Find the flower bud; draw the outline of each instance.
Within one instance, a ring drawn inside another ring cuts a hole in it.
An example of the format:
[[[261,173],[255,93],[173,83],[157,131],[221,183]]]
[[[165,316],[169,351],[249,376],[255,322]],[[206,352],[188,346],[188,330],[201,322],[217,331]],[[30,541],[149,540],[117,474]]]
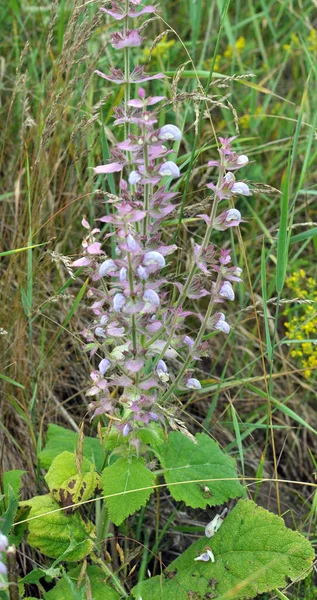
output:
[[[185,335],[183,339],[185,344],[190,347],[192,347],[194,344],[194,340],[189,336]]]
[[[130,431],[130,426],[131,425],[127,424],[123,427],[122,433],[125,438],[129,433]]]
[[[162,176],[170,176],[174,178],[176,178],[180,177],[180,172],[178,167],[174,162],[170,161],[166,161],[166,162],[162,164],[159,170],[159,174]]]
[[[170,124],[167,124],[162,127],[159,131],[158,136],[159,139],[164,141],[169,140],[173,140],[177,141],[181,140],[182,136],[182,134],[179,128],[174,125]]]
[[[168,382],[169,380],[169,376],[168,369],[166,364],[163,360],[159,360],[157,364],[156,369],[158,376],[161,380],[163,382]]]

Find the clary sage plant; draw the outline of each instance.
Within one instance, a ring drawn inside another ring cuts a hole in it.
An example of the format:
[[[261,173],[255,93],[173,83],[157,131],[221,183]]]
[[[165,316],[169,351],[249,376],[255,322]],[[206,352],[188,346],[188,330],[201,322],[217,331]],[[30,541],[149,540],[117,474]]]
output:
[[[132,66],[131,49],[141,46],[148,17],[159,16],[159,6],[141,5],[141,0],[117,0],[100,9],[116,28],[110,35],[111,46],[121,54],[121,67],[95,73],[109,83],[125,88],[123,104],[114,109],[114,124],[119,132],[108,162],[94,167],[97,178],[105,178],[105,215],[97,219],[98,228],[83,217],[82,224],[86,231],[82,256],[72,263],[90,277],[87,301],[91,316],[82,332],[84,348],[91,358],[91,384],[87,392],[91,419],[98,422],[98,437],[85,437],[53,424],[49,425],[46,444],[39,454],[40,465],[46,472],[47,493],[21,502],[18,514],[13,497],[11,512],[1,517],[8,533],[15,516],[15,544],[22,539],[26,522],[28,529],[28,544],[47,558],[23,584],[37,584],[45,600],[81,599],[110,600],[133,598],[140,600],[206,600],[212,598],[253,598],[305,577],[311,570],[314,554],[308,539],[286,527],[282,519],[258,506],[248,497],[246,483],[238,474],[235,461],[206,433],[193,434],[179,417],[182,394],[203,392],[197,366],[203,357],[211,355],[214,335],[228,336],[231,324],[225,313],[228,302],[235,302],[235,287],[242,282],[242,270],[233,262],[226,229],[238,227],[243,218],[233,204],[238,195],[251,196],[250,187],[237,175],[248,166],[248,156],[236,151],[236,137],[220,137],[216,142],[218,156],[206,158],[209,180],[194,218],[200,221],[199,236],[193,232],[192,252],[182,248],[182,239],[172,239],[166,224],[179,210],[177,190],[187,175],[188,160],[175,159],[176,149],[182,146],[182,130],[173,122],[163,123],[164,108],[171,104],[165,95],[154,95],[155,81],[165,82],[164,73],[147,74],[143,66]],[[161,525],[159,512],[161,487],[174,500],[192,515],[195,509],[205,510],[205,521],[195,542],[166,567],[164,553],[168,519]],[[145,538],[142,533],[147,504],[154,489],[157,495],[157,518],[154,527],[148,518]],[[6,578],[6,567],[0,560],[0,573],[3,589],[17,590]],[[18,495],[17,477],[14,471],[7,473],[8,482]],[[139,550],[147,546],[150,553],[148,563],[139,560]],[[4,552],[8,538],[0,534],[0,552]],[[180,268],[186,250],[186,269]],[[201,111],[206,110],[200,91]],[[56,560],[49,567],[48,557]],[[218,244],[223,234],[223,248]],[[174,120],[169,109],[169,122]]]

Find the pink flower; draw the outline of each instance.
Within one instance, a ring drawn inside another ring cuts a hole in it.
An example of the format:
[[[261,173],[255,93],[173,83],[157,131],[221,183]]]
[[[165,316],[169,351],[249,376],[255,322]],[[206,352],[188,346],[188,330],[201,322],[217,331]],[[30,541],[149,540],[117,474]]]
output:
[[[232,227],[237,226],[241,223],[242,219],[241,214],[237,209],[230,209],[226,211],[217,216],[214,222],[214,228],[217,230],[222,231],[228,228]]]
[[[116,49],[121,49],[125,47],[134,47],[142,45],[142,39],[140,35],[138,30],[127,30],[126,33],[122,29],[120,32],[116,32],[111,34],[111,42],[112,46]]]
[[[104,174],[123,171],[122,170],[124,165],[120,163],[114,162],[115,163],[110,163],[106,165],[104,165],[98,166],[94,168],[94,172],[97,174]]]

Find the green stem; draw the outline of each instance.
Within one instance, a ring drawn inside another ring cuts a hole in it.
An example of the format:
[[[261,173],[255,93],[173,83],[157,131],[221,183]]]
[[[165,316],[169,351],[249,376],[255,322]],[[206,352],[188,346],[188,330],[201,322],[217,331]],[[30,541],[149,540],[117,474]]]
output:
[[[149,202],[151,190],[151,184],[144,184],[144,210],[146,213],[143,223],[143,233],[146,238],[147,232],[148,222],[148,218]],[[146,130],[147,129],[143,128],[144,144],[144,160],[145,174],[148,175],[149,159],[148,146],[145,140],[146,134]]]
[[[190,350],[186,359],[179,373],[173,383],[169,387],[167,391],[163,396],[161,400],[161,404],[169,399],[169,398],[177,386],[179,382],[183,377],[192,359],[194,354],[201,342],[207,325],[212,313],[215,301],[214,298],[216,297],[221,279],[221,275],[219,273],[216,283],[213,295],[210,300],[205,316],[195,340],[194,344]]]
[[[218,205],[218,201],[217,194],[215,193],[212,204],[211,208],[210,217],[210,222],[206,230],[203,242],[201,248],[203,252],[208,246],[213,229],[214,222],[216,215]],[[177,310],[183,303],[187,297],[187,293],[189,289],[197,270],[197,266],[195,261],[192,266],[182,292],[179,297],[175,305],[175,310]],[[146,348],[148,348],[158,339],[159,339],[165,329],[171,325],[172,315],[167,321],[167,323],[146,343]],[[222,180],[224,172],[224,168],[222,165],[219,170],[218,180],[217,187],[220,187]],[[171,341],[172,337],[174,333],[174,327],[172,327],[166,344],[167,348]]]
[[[96,555],[92,553],[91,557],[93,561],[94,562],[99,565],[104,573],[109,577],[113,584],[115,588],[119,593],[121,597],[127,598],[130,596],[129,595],[124,588],[119,579],[112,571],[109,566]]]

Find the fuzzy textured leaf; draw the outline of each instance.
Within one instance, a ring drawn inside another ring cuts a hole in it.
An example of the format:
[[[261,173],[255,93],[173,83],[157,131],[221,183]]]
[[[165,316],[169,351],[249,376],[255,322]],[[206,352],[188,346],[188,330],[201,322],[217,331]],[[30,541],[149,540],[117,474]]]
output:
[[[46,443],[44,448],[38,455],[41,466],[47,470],[50,466],[55,457],[64,451],[74,452],[78,445],[78,434],[72,431],[54,424],[50,424],[48,427]],[[94,463],[97,471],[101,471],[104,462],[105,454],[99,440],[97,438],[85,437],[83,445],[83,456]]]
[[[197,444],[179,432],[171,432],[168,436],[168,443],[157,450],[162,465],[165,470],[164,476],[170,492],[175,500],[183,501],[189,506],[196,508],[204,508],[208,506],[214,506],[223,504],[231,498],[237,498],[244,495],[244,489],[238,481],[220,481],[221,478],[236,479],[237,475],[235,460],[220,450],[219,445],[208,436],[202,433],[196,435]],[[193,480],[201,480],[203,483],[185,483]],[[206,485],[208,489],[204,491],[204,480]],[[177,482],[185,482],[183,486]]]
[[[286,527],[283,519],[258,506],[253,501],[240,500],[212,539],[203,537],[193,544],[165,570],[163,577],[157,576],[136,586],[132,591],[135,597],[141,596],[143,600],[182,600],[186,597],[201,600],[206,597],[224,600],[238,600],[254,598],[258,595],[286,585],[289,579],[292,581],[306,577],[314,559],[314,552],[310,543],[301,534]],[[209,547],[213,551],[215,562],[202,562],[193,560]]]
[[[87,500],[93,496],[99,480],[99,476],[96,472],[93,464],[87,459],[83,457],[80,467],[81,472],[78,471],[74,454],[66,451],[58,455],[53,461],[45,478],[51,493],[58,502],[63,506],[69,506],[77,502],[83,501]]]
[[[120,597],[117,591],[112,588],[107,581],[107,578],[100,568],[94,565],[87,567],[86,574],[82,577],[82,582],[79,589],[77,587],[80,574],[82,569],[82,565],[79,565],[60,580],[53,589],[45,594],[45,600],[65,600],[65,598],[69,598],[74,599],[74,593],[78,592],[79,597],[84,599],[88,598],[86,591],[90,588],[91,594],[89,597],[91,597],[95,600],[119,600]]]
[[[119,458],[113,465],[105,468],[102,474],[102,482],[103,492],[105,495],[120,494],[106,500],[110,518],[116,525],[121,524],[126,517],[132,514],[145,505],[152,492],[152,489],[143,490],[139,488],[153,486],[155,478],[155,474],[150,471],[145,465],[143,460],[135,457],[128,458]],[[129,490],[136,490],[134,493]]]
[[[83,521],[78,513],[67,515],[65,511],[51,512],[61,508],[51,495],[35,496],[29,500],[21,502],[20,506],[30,507],[29,518],[39,517],[29,521],[28,526],[29,531],[28,542],[31,546],[37,549],[43,554],[52,558],[60,558],[64,553],[63,559],[71,562],[80,561],[92,551],[95,534],[93,523]]]

